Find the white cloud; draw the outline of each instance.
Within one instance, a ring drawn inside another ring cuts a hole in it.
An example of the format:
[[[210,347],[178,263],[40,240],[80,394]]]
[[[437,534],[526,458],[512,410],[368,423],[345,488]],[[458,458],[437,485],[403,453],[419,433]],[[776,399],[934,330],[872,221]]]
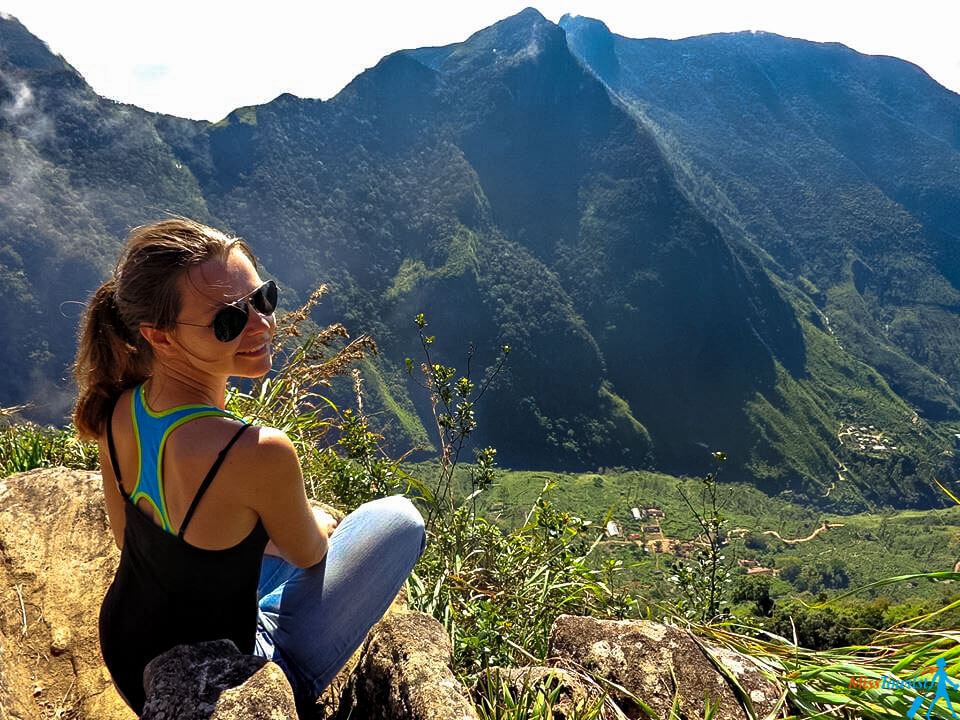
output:
[[[13,80],[11,89],[13,98],[0,104],[0,113],[6,120],[19,136],[23,137],[35,144],[46,140],[53,136],[53,123],[36,105],[33,92],[28,84],[19,80]]]

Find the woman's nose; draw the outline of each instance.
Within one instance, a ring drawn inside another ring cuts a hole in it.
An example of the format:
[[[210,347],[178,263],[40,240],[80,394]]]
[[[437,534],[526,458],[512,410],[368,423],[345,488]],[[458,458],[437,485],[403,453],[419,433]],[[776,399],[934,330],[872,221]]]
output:
[[[260,313],[250,300],[247,300],[248,312],[247,329],[254,332],[264,330],[268,330],[272,335],[276,328],[275,312],[268,315]]]

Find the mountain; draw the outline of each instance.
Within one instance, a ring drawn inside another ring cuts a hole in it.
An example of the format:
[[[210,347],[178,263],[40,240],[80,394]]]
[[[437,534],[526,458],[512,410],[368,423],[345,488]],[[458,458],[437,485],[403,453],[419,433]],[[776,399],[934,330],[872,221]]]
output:
[[[0,18],[0,291],[9,304],[0,321],[4,342],[0,344],[0,362],[6,370],[0,377],[0,405],[34,401],[43,420],[61,419],[71,409],[73,394],[65,380],[75,348],[79,306],[113,266],[121,237],[132,227],[167,210],[209,218],[202,195],[191,173],[179,164],[167,144],[156,135],[154,115],[132,106],[119,104],[97,96],[78,73],[15,20]]]
[[[624,38],[611,33],[601,21],[567,15],[560,20],[571,48],[645,128],[655,135],[697,206],[741,245],[755,250],[766,270],[799,291],[798,311],[813,303],[812,319],[831,332],[842,349],[877,371],[892,390],[916,410],[918,419],[956,422],[960,387],[960,336],[955,332],[960,270],[960,96],[941,87],[918,67],[894,58],[864,56],[838,44],[822,44],[751,32],[713,35],[674,41]]]
[[[576,54],[659,140],[704,212],[722,223],[736,225],[744,242],[758,247],[767,267],[803,290],[823,310],[844,346],[880,371],[895,390],[929,419],[956,419],[960,397],[960,336],[941,330],[953,324],[958,306],[960,219],[960,96],[941,87],[918,68],[895,58],[864,56],[838,44],[819,44],[762,33],[721,34],[676,41],[628,39],[611,34],[600,21],[566,16],[560,21]]]
[[[489,364],[503,343],[515,350],[482,403],[480,441],[496,444],[505,465],[535,467],[656,466],[677,473],[704,473],[711,449],[724,449],[731,459],[727,477],[753,480],[763,489],[846,509],[870,504],[925,505],[935,501],[926,468],[952,471],[953,427],[960,413],[950,354],[960,337],[948,324],[957,311],[950,241],[958,229],[953,168],[960,116],[953,96],[903,61],[867,59],[847,49],[764,35],[707,36],[678,42],[620,39],[595,20],[565,17],[558,27],[529,8],[452,46],[394,52],[326,102],[283,95],[264,105],[241,108],[214,124],[158,115],[99,98],[70,67],[12,19],[0,22],[0,280],[18,309],[3,326],[8,374],[0,388],[2,405],[42,396],[53,386],[69,398],[65,375],[77,314],[59,311],[64,300],[82,300],[108,270],[126,229],[168,211],[197,217],[245,236],[294,301],[325,281],[334,289],[316,321],[344,320],[353,332],[370,331],[384,349],[379,363],[366,365],[371,400],[396,444],[425,441],[429,404],[422,389],[402,372],[403,358],[420,356],[412,316],[423,311],[438,339],[438,360],[462,367],[463,350],[475,346],[474,369]],[[952,154],[935,152],[953,127]]]

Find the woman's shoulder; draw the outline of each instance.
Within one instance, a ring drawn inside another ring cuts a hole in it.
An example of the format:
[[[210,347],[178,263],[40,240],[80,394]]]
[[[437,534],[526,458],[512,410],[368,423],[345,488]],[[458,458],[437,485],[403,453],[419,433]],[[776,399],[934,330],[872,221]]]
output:
[[[281,466],[296,462],[296,450],[286,434],[272,427],[247,423],[233,415],[213,415],[197,418],[183,425],[169,438],[164,455],[170,461],[190,465],[195,462],[199,465],[207,463],[229,446],[222,462],[225,468],[237,477],[253,477],[272,466]]]
[[[267,464],[290,457],[296,458],[296,448],[285,432],[269,426],[252,424],[240,435],[236,444],[238,453],[245,456],[250,462]],[[235,422],[235,427],[240,428],[239,424]]]
[[[246,469],[248,474],[268,471],[272,474],[286,470],[300,469],[296,448],[288,436],[281,430],[265,425],[250,424],[237,438],[229,453],[232,457],[233,463]],[[228,426],[226,433],[232,437],[243,426],[240,421],[225,417],[219,420]]]
[[[121,443],[132,427],[132,421],[129,409],[132,395],[134,388],[128,388],[120,393],[113,402],[106,413],[97,440],[103,447],[107,446],[109,433],[113,435],[115,444]]]
[[[226,469],[238,478],[242,478],[241,482],[251,506],[257,507],[273,494],[297,489],[303,482],[298,455],[294,444],[283,431],[267,426],[252,425],[241,434],[225,460]]]

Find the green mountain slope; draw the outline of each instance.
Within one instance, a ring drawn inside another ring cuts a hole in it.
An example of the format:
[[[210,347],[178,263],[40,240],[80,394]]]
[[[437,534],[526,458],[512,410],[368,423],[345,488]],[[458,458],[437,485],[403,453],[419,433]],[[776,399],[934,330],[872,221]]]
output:
[[[530,8],[455,45],[398,52],[387,57],[326,103],[283,95],[262,106],[240,108],[215,125],[158,115],[98,98],[72,69],[12,20],[0,20],[0,179],[0,279],[22,309],[3,327],[9,372],[0,390],[0,404],[43,397],[42,388],[59,387],[63,401],[45,409],[54,418],[70,397],[66,377],[77,313],[58,311],[64,300],[82,300],[105,273],[127,228],[172,211],[216,223],[247,238],[294,301],[326,281],[333,291],[315,320],[343,320],[353,332],[372,332],[384,350],[378,363],[368,365],[370,401],[398,446],[422,442],[430,407],[417,381],[401,372],[404,356],[419,357],[412,316],[424,311],[438,340],[438,360],[463,367],[461,351],[474,345],[473,369],[481,373],[503,343],[514,347],[509,364],[483,400],[480,442],[497,444],[504,465],[553,468],[656,467],[678,474],[704,472],[712,449],[723,448],[731,458],[728,478],[752,481],[767,492],[791,491],[799,500],[849,509],[869,504],[926,505],[936,500],[928,476],[953,464],[950,420],[958,414],[949,361],[956,339],[949,322],[955,314],[949,237],[956,231],[950,158],[920,153],[874,161],[841,126],[851,116],[876,112],[873,94],[844,89],[848,110],[813,80],[792,77],[789,93],[764,94],[756,68],[715,38],[701,38],[696,52],[619,38],[586,20],[553,25]],[[897,112],[924,98],[931,126],[884,120],[888,155],[909,138],[947,136],[954,107],[917,75]],[[820,68],[822,51],[847,57],[846,76],[878,88],[902,85],[903,62],[863,75],[851,50],[805,44],[794,64]],[[757,35],[758,52],[783,60],[782,37]],[[723,82],[702,86],[708,65]]]
[[[956,419],[958,408],[960,337],[951,330],[958,306],[958,241],[960,237],[960,97],[938,85],[915,66],[892,58],[863,56],[841,45],[812,43],[761,33],[715,35],[678,41],[636,40],[615,36],[596,20],[566,17],[563,21],[571,46],[647,128],[654,132],[705,212],[737,227],[745,241],[760,247],[775,272],[807,292],[823,310],[846,348],[881,371],[895,389],[929,419]]]
[[[869,364],[904,402],[877,396],[870,407],[848,401],[875,393],[880,378],[848,373],[843,391],[807,362],[811,383],[799,382],[842,422],[876,424],[903,438],[920,429],[921,421],[957,421],[958,336],[956,328],[958,214],[956,200],[960,195],[960,97],[936,84],[917,67],[893,58],[863,56],[843,46],[794,40],[764,33],[716,35],[676,41],[630,39],[614,35],[598,20],[566,17],[560,21],[573,51],[657,140],[692,200],[736,245],[752,249],[770,274],[789,287],[798,316],[812,321],[805,335],[826,330],[835,342],[823,359],[834,365]],[[925,458],[950,442],[939,438],[921,454]],[[889,468],[877,478],[890,478]]]
[[[31,400],[44,418],[62,417],[73,402],[66,367],[73,354],[79,312],[77,306],[113,265],[122,235],[130,228],[167,210],[208,218],[204,200],[189,170],[180,164],[154,130],[152,114],[100,98],[63,59],[53,54],[14,19],[0,19],[0,288],[10,305],[3,316],[0,362],[6,370],[0,377],[0,402],[7,405]]]

